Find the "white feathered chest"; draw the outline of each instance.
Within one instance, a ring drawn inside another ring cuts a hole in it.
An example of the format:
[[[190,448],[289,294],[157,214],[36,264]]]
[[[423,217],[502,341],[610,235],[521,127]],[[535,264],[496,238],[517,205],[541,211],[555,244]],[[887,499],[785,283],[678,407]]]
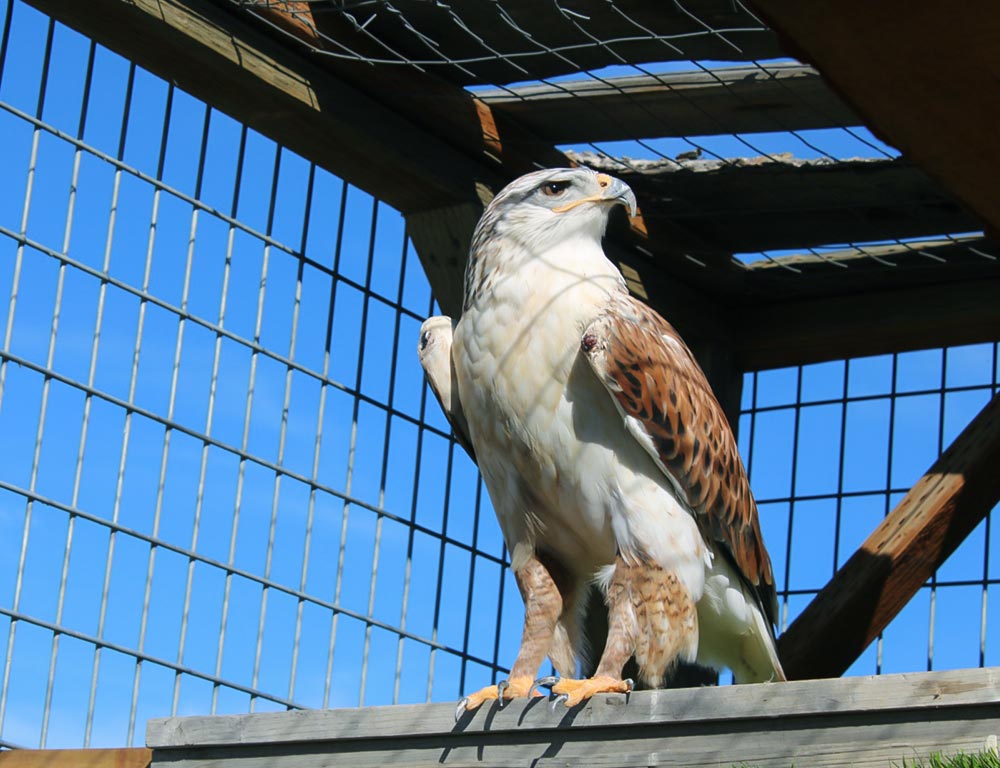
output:
[[[590,573],[613,560],[619,547],[638,552],[657,542],[663,531],[641,546],[633,522],[643,507],[664,507],[664,483],[649,456],[626,431],[622,419],[604,387],[596,378],[579,350],[584,329],[604,311],[613,293],[624,290],[621,275],[591,238],[561,243],[541,256],[523,258],[490,271],[489,289],[469,303],[456,330],[453,353],[459,389],[483,474],[509,547],[522,543],[534,548],[540,540],[564,561]],[[683,518],[679,535],[687,540],[693,525]],[[663,543],[673,549],[677,541]]]

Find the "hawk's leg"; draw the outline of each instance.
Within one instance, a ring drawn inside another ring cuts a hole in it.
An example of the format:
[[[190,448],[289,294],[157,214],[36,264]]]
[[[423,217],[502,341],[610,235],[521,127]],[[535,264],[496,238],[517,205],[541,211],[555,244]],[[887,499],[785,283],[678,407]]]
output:
[[[515,571],[515,577],[525,603],[525,616],[521,645],[508,679],[495,685],[488,686],[463,698],[459,703],[456,713],[456,719],[465,711],[475,710],[485,702],[498,699],[502,702],[513,698],[541,694],[533,690],[535,676],[544,658],[551,652],[557,625],[563,612],[564,598],[561,589],[565,589],[565,573],[551,559],[532,556]]]
[[[585,680],[561,679],[551,689],[566,706],[574,706],[597,693],[613,692],[629,693],[634,681],[621,679],[622,671],[631,654],[635,654],[642,678],[654,686],[662,684],[663,673],[680,657],[691,660],[696,656],[698,632],[696,606],[689,593],[674,573],[654,564],[642,561],[632,564],[627,563],[619,556],[616,560],[613,574],[606,588],[609,627],[606,645],[594,676]]]

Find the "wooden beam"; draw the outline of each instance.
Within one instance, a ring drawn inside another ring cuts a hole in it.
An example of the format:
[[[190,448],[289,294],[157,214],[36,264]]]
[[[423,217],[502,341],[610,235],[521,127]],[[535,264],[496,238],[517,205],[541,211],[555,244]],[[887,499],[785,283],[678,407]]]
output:
[[[779,653],[789,679],[832,677],[842,674],[894,617],[1000,499],[1000,395],[996,396],[958,437],[779,639]]]
[[[740,367],[745,371],[805,364],[861,356],[965,344],[1000,341],[1000,277],[993,278],[934,285],[920,285],[881,291],[857,292],[841,296],[782,301],[777,291],[768,299],[755,298],[743,306],[739,323],[739,335],[735,342],[735,353]]]
[[[778,31],[789,53],[814,64],[864,119],[871,129],[948,188],[982,218],[994,232],[1000,232],[1000,196],[995,193],[1000,170],[1000,144],[995,137],[1000,120],[1000,58],[996,54],[1000,41],[1000,8],[994,0],[970,0],[945,7],[931,0],[886,0],[874,3],[863,0],[821,0],[805,3],[795,0],[751,0],[751,4]]]
[[[830,88],[813,68],[795,64],[777,64],[653,75],[595,79],[521,86],[474,92],[477,97],[496,111],[510,116],[534,133],[556,144],[563,144],[671,136],[691,136],[809,129],[861,124],[859,119]]]
[[[13,750],[0,752],[0,767],[5,768],[148,768],[152,761],[152,750],[145,748],[115,748],[111,749],[22,750]]]
[[[1000,674],[990,668],[802,682],[713,687],[600,695],[574,710],[548,706],[544,700],[514,699],[501,710],[489,704],[454,723],[454,703],[408,705],[150,720],[146,740],[154,749],[154,766],[288,766],[345,765],[368,768],[431,766],[515,766],[601,768],[672,766],[715,768],[737,764],[773,768],[795,766],[890,766],[908,758],[919,761],[931,753],[979,752],[994,745],[1000,722],[995,696]]]
[[[208,0],[54,0],[27,0],[31,5],[139,64],[258,131],[405,212],[476,199],[476,182],[496,184],[498,180],[488,167],[427,132],[372,97],[338,79],[273,38]],[[475,107],[470,97],[466,107],[474,113]]]

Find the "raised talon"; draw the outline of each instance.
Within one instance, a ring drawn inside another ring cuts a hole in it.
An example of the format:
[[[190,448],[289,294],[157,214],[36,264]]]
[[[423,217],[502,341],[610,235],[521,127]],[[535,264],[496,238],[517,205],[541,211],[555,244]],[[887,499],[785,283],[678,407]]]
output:
[[[557,676],[546,676],[534,680],[528,694],[529,698],[536,695],[543,695],[540,691],[536,691],[537,688],[545,686],[551,686],[557,683],[559,679]]]

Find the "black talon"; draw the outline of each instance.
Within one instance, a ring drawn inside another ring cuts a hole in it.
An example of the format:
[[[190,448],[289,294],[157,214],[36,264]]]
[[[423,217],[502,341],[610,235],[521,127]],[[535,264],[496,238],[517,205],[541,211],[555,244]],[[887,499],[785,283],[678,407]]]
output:
[[[628,690],[627,689],[626,693],[631,693],[634,689],[634,682],[632,678],[627,678],[623,681],[626,685]]]
[[[551,705],[552,711],[555,711],[557,704],[564,703],[569,700],[569,694],[564,693],[558,695],[553,701]]]
[[[469,702],[469,697],[466,696],[461,699],[458,704],[456,708],[455,715],[455,721],[458,722],[464,713]]]

